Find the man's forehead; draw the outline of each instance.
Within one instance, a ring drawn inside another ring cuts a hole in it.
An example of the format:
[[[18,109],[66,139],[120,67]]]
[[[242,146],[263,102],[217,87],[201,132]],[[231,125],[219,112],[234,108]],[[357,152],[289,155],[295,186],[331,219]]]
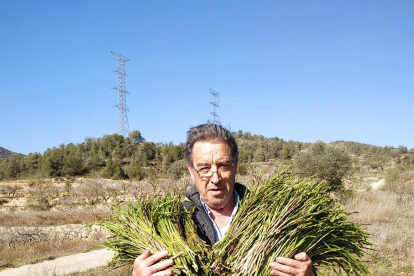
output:
[[[226,142],[222,141],[218,140],[220,141],[198,141],[194,144],[193,148],[193,152],[195,150],[201,151],[210,150],[214,149],[215,150],[225,150],[230,152],[230,147]]]
[[[193,159],[194,161],[203,160],[205,159],[210,160],[214,157],[215,158],[226,159],[231,158],[231,152],[230,148],[227,143],[220,141],[216,141],[212,142],[208,141],[199,141],[194,144],[193,151]]]

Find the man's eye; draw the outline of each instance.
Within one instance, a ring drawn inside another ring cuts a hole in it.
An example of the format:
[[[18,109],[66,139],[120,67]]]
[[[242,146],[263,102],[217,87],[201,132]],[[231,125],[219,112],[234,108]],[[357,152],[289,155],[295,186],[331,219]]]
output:
[[[199,172],[206,173],[208,173],[210,170],[211,169],[207,167],[203,167],[199,169]]]
[[[219,167],[219,170],[226,171],[230,169],[232,167],[229,165],[223,165]]]

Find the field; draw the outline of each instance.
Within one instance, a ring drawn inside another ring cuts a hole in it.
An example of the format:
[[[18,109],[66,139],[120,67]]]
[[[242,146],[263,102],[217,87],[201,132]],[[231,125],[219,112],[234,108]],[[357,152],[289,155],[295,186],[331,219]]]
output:
[[[85,251],[92,246],[102,243],[107,234],[98,227],[89,228],[83,226],[90,222],[110,217],[111,206],[133,200],[139,197],[151,196],[155,193],[162,193],[175,189],[184,190],[189,187],[189,178],[174,181],[165,179],[150,182],[142,181],[117,181],[101,179],[47,179],[25,180],[0,183],[1,192],[0,239],[0,270],[38,262]],[[349,216],[351,220],[362,222],[370,235],[370,241],[375,244],[373,248],[364,258],[367,262],[372,275],[414,275],[414,211],[414,187],[412,168],[392,174],[393,166],[385,170],[363,169],[344,180],[346,189],[335,194],[340,197],[348,212],[357,212]],[[69,275],[124,275],[127,268],[111,272],[98,268],[87,272]],[[249,183],[258,175],[253,172],[247,175],[237,177],[238,182]],[[262,171],[270,173],[275,170],[275,166],[267,166]]]
[[[1,194],[0,199],[1,204],[0,221],[0,270],[17,267],[27,264],[37,263],[46,260],[52,260],[62,256],[83,252],[103,242],[108,235],[99,226],[85,227],[89,222],[110,218],[111,206],[133,200],[139,197],[144,197],[174,189],[186,189],[181,181],[167,181],[159,180],[149,183],[145,181],[138,182],[130,181],[123,182],[100,179],[79,179],[69,181],[65,179],[45,179],[12,181],[0,183]],[[188,186],[188,181],[183,183]]]

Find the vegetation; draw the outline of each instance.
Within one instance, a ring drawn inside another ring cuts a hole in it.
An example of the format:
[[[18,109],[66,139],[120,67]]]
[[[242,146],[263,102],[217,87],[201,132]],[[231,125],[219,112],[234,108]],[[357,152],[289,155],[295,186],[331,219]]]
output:
[[[242,202],[241,207],[224,239],[214,246],[215,260],[213,267],[218,271],[218,275],[269,275],[269,264],[279,256],[291,258],[301,252],[306,252],[312,260],[320,275],[325,275],[331,270],[340,275],[342,269],[347,273],[354,272],[364,274],[368,273],[368,269],[360,260],[364,252],[370,244],[367,240],[368,234],[362,230],[360,224],[347,221],[348,216],[337,200],[329,196],[330,187],[327,182],[311,181],[305,178],[296,179],[294,174],[280,172],[266,179],[251,191]]]
[[[105,178],[122,179],[131,179],[140,180],[147,176],[149,169],[156,170],[158,174],[163,174],[168,176],[168,169],[170,165],[177,161],[184,159],[184,144],[177,145],[146,142],[139,131],[134,131],[126,138],[117,134],[109,135],[105,135],[101,138],[86,138],[84,142],[76,145],[71,143],[67,145],[62,144],[57,148],[47,149],[42,155],[39,153],[31,153],[26,156],[17,154],[13,154],[7,159],[0,160],[0,180],[14,179],[19,178],[26,178],[35,176],[42,177],[59,177],[63,176],[67,177],[89,175],[96,173]]]
[[[390,191],[399,195],[405,195],[409,196],[414,197],[414,164],[399,164],[398,166],[390,170],[385,176],[386,183],[381,189],[384,191]]]
[[[9,157],[12,153],[12,152],[4,148],[0,147],[0,159]]]
[[[41,227],[52,226],[58,228],[65,224],[83,224],[110,217],[110,207],[124,202],[137,200],[168,192],[181,187],[182,182],[172,179],[182,176],[186,166],[183,156],[183,145],[163,144],[146,141],[139,132],[134,132],[130,137],[124,138],[117,135],[106,135],[100,138],[86,138],[83,143],[63,145],[49,149],[43,153],[32,153],[26,156],[11,153],[0,159],[0,206],[2,210],[0,218],[1,230],[14,231],[15,227]],[[339,148],[352,158],[352,167],[341,179],[343,187],[351,190],[338,191],[330,195],[341,197],[349,212],[356,212],[349,217],[350,221],[367,223],[367,230],[370,242],[374,243],[374,250],[363,257],[373,275],[380,276],[403,274],[413,275],[412,257],[414,253],[414,231],[412,227],[414,202],[414,149],[408,149],[403,146],[395,147],[380,147],[354,142],[339,141],[323,145],[326,148]],[[237,181],[246,184],[263,179],[255,174],[260,171],[270,174],[279,166],[286,167],[290,166],[294,171],[308,175],[313,174],[298,166],[297,161],[315,144],[288,141],[278,138],[269,138],[239,131],[233,134],[237,140],[240,152]],[[17,266],[82,251],[89,246],[102,242],[104,237],[94,240],[63,240],[56,243],[48,241],[35,242],[28,240],[21,242],[11,241],[4,235],[0,235],[3,239],[0,243],[0,256],[5,256],[0,263],[0,269]],[[110,271],[88,271],[85,275],[119,275]],[[190,179],[186,177],[187,185],[191,185]],[[382,185],[370,185],[376,182]]]
[[[326,144],[321,141],[317,141],[309,146],[306,150],[299,152],[294,161],[296,167],[298,171],[305,173],[305,175],[309,177],[314,175],[320,179],[330,182],[332,186],[339,187],[342,182],[342,178],[346,176],[351,171],[352,165],[352,160],[350,155],[343,146],[336,144]]]
[[[359,191],[352,194],[346,201],[347,211],[353,213],[349,219],[353,221],[361,221],[365,223],[367,228],[366,232],[370,233],[370,240],[374,245],[373,250],[368,253],[364,258],[370,269],[370,275],[381,276],[408,275],[414,275],[414,267],[413,263],[414,249],[414,228],[412,224],[414,220],[414,196],[397,194],[390,191]]]
[[[203,275],[207,275],[209,271],[208,264],[207,250],[203,243],[198,237],[195,229],[195,225],[190,215],[184,208],[181,201],[183,195],[173,194],[139,200],[133,205],[129,204],[125,209],[120,207],[115,207],[112,221],[106,221],[94,223],[96,225],[100,225],[106,228],[112,236],[104,244],[107,248],[117,253],[111,263],[112,267],[128,266],[133,263],[136,257],[148,249],[153,253],[168,250],[175,262],[174,269],[174,275],[199,275],[203,271]]]
[[[47,149],[43,154],[37,153],[31,153],[26,156],[19,154],[13,154],[7,158],[0,159],[0,180],[19,179],[33,177],[55,177],[94,176],[116,179],[131,179],[138,180],[156,177],[179,178],[186,169],[184,158],[184,144],[177,145],[149,142],[145,140],[140,132],[135,130],[126,138],[118,134],[106,135],[100,138],[86,138],[83,143],[62,145],[56,148]],[[304,143],[284,140],[276,137],[272,138],[266,138],[261,135],[253,135],[248,132],[237,131],[233,133],[239,146],[239,163],[242,174],[246,173],[244,169],[253,162],[259,162],[294,163],[299,171],[309,175],[317,174],[320,179],[326,180],[335,185],[339,185],[343,177],[361,167],[369,165],[372,169],[384,167],[389,160],[404,164],[414,164],[414,149],[409,150],[401,145],[397,148],[389,147],[379,147],[353,142],[340,141],[328,144],[318,141],[314,143]]]
[[[130,265],[138,255],[149,249],[152,253],[168,250],[175,261],[174,270],[175,275],[240,275],[268,275],[270,263],[280,256],[292,258],[298,252],[307,252],[322,276],[334,270],[339,276],[341,271],[368,274],[368,269],[360,260],[370,244],[367,240],[368,234],[362,230],[360,224],[347,221],[348,216],[337,200],[329,196],[330,186],[325,182],[296,179],[294,174],[281,172],[266,179],[252,190],[241,203],[240,208],[226,236],[210,250],[198,239],[193,221],[181,203],[182,194],[170,194],[145,200],[140,200],[134,205],[129,205],[125,208],[115,207],[114,222],[95,222],[110,231],[111,238],[106,241],[105,247],[118,253],[111,264],[115,266]]]

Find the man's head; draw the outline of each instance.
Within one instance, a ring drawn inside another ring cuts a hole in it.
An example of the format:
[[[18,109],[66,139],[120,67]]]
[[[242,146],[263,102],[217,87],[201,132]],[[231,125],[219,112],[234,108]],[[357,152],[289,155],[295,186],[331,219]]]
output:
[[[234,138],[229,131],[218,125],[212,124],[206,124],[189,129],[186,146],[186,154],[187,166],[199,192],[204,202],[212,209],[221,209],[234,202],[233,199],[233,191],[235,183],[235,178],[237,167],[237,162],[238,150],[236,142]]]
[[[229,131],[221,126],[216,124],[204,124],[191,128],[187,133],[187,140],[186,144],[185,153],[186,160],[189,165],[193,166],[193,162],[192,158],[193,152],[193,148],[194,144],[198,141],[211,142],[221,142],[225,143],[229,146],[231,153],[232,159],[237,159],[238,155],[238,149],[237,144],[235,139]]]

